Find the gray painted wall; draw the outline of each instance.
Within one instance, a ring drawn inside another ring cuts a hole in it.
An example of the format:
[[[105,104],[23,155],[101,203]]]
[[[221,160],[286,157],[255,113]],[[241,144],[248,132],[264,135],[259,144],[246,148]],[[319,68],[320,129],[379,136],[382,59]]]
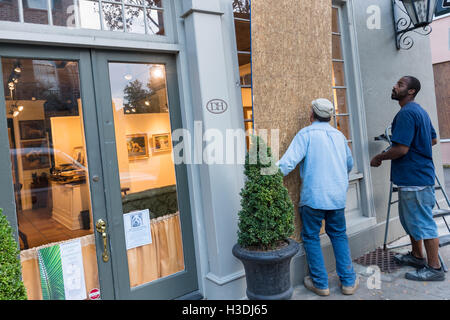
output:
[[[355,25],[357,32],[358,45],[366,118],[369,154],[372,157],[383,150],[388,144],[374,141],[373,138],[383,133],[386,127],[390,125],[395,115],[400,109],[398,103],[390,98],[392,87],[403,75],[411,75],[416,77],[421,81],[422,89],[416,100],[430,115],[434,127],[438,130],[436,103],[430,45],[428,36],[423,36],[413,33],[414,45],[410,50],[397,50],[395,45],[391,1],[386,0],[382,1],[353,1],[355,12]],[[386,217],[389,188],[390,162],[386,160],[380,168],[371,168],[371,173],[374,199],[377,216],[377,222],[382,223]],[[381,10],[381,29],[368,29],[367,24],[368,15],[366,11],[371,4],[377,4]],[[433,148],[434,161],[439,177],[443,177],[440,149],[439,144]],[[397,212],[395,204],[393,209]]]

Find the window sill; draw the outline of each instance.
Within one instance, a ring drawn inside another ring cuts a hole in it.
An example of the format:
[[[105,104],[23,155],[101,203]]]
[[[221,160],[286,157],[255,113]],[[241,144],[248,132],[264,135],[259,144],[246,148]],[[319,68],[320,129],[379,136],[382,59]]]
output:
[[[355,172],[351,172],[349,175],[349,182],[354,182],[354,181],[363,179],[363,177],[364,177],[362,173]]]

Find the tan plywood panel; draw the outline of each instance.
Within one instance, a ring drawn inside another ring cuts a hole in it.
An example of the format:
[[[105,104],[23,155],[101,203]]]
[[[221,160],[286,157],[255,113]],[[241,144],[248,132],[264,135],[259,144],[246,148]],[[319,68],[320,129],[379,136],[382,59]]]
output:
[[[320,97],[331,99],[331,58],[331,3],[326,1],[286,0],[277,2],[265,1],[252,1],[252,68],[254,104],[253,104],[255,129],[280,129],[280,157],[283,155],[296,133],[302,128],[310,124],[309,120],[311,101]],[[290,174],[284,180],[295,207],[299,203],[300,183],[298,168]],[[295,238],[300,240],[300,223],[296,208],[296,220]]]
[[[437,108],[439,125],[440,139],[450,139],[450,61],[442,63],[433,65],[435,81],[435,87]]]

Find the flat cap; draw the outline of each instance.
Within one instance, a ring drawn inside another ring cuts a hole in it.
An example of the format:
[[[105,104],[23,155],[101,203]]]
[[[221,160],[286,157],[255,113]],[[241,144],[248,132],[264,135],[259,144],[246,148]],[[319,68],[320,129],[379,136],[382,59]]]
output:
[[[329,118],[333,116],[334,111],[334,107],[333,103],[328,100],[329,99],[320,98],[313,101],[312,102],[312,107],[315,113],[319,116],[323,118]]]

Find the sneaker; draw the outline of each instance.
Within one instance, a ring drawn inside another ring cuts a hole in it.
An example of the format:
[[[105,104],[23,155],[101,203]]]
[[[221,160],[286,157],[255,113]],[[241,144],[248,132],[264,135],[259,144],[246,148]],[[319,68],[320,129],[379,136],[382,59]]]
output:
[[[359,286],[359,277],[357,276],[355,280],[355,282],[353,286],[343,286],[341,283],[341,292],[345,295],[353,295]]]
[[[400,254],[394,256],[394,261],[395,261],[401,265],[410,266],[420,269],[426,266],[426,259],[424,258],[417,258],[413,256],[412,252],[408,252],[406,255]]]
[[[405,274],[405,278],[409,280],[420,281],[444,281],[445,279],[445,275],[444,271],[442,267],[438,270],[435,269],[427,265],[426,266],[420,269],[415,270],[417,271],[408,272]]]
[[[326,289],[320,289],[315,287],[312,280],[310,276],[306,276],[304,279],[304,286],[308,289],[320,296],[328,296],[329,294],[330,293],[328,288]]]

